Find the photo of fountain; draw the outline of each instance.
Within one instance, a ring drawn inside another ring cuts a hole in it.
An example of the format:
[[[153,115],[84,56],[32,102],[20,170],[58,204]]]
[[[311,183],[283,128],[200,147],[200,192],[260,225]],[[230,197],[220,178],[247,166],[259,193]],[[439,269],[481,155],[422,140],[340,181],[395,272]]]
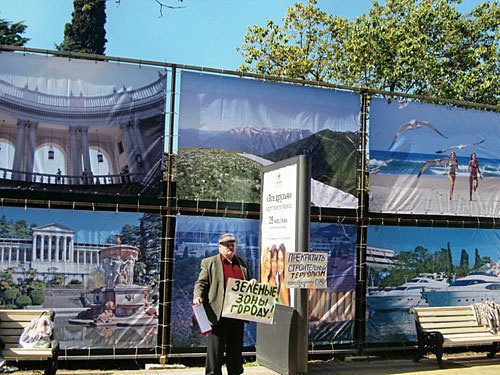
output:
[[[121,234],[115,234],[116,244],[99,251],[100,266],[99,270],[103,273],[104,285],[89,292],[82,294],[81,298],[87,310],[80,312],[75,319],[69,319],[69,323],[96,326],[134,326],[157,325],[158,310],[148,302],[149,292],[148,287],[134,284],[134,268],[140,251],[137,247],[121,244]]]

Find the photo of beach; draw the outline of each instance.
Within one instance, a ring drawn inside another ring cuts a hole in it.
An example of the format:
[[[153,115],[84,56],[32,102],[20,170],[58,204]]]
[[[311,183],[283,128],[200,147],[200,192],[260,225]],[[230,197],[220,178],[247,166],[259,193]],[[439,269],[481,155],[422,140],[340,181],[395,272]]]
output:
[[[495,217],[500,215],[500,158],[497,153],[497,149],[500,144],[500,113],[421,103],[401,102],[382,99],[372,99],[370,106],[370,196],[370,212],[409,214],[422,214]]]

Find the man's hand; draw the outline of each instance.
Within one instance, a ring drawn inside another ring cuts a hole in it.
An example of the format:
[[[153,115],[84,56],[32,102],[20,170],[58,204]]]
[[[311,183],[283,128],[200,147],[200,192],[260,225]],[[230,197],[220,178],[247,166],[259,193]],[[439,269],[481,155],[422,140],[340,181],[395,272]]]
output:
[[[204,302],[203,301],[202,297],[197,297],[193,299],[193,304],[196,305],[200,305]]]
[[[253,279],[249,280],[249,282],[250,283],[252,287],[256,285],[257,281],[256,279]]]

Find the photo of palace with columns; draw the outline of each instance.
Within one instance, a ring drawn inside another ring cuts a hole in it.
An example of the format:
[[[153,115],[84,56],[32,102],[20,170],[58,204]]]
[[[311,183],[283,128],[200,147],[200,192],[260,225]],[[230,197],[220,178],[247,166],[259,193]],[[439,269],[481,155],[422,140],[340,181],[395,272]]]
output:
[[[81,61],[53,58],[48,61],[41,61],[39,56],[7,56],[3,53],[0,57],[0,169],[0,187],[45,191],[131,195],[159,196],[162,165],[165,103],[166,72],[156,69],[140,68],[129,66],[112,66]],[[66,65],[69,77],[44,77],[37,73],[25,72],[40,61],[40,65]],[[128,73],[106,82],[106,71],[114,69]],[[127,84],[129,77],[147,71],[147,77]],[[20,58],[34,61],[16,67]],[[23,80],[21,76],[34,75]],[[102,84],[99,77],[104,77]],[[86,77],[79,78],[80,73]]]
[[[24,278],[30,269],[36,270],[39,279],[51,280],[53,276],[58,275],[64,277],[63,286],[74,280],[79,281],[85,287],[92,273],[97,271],[100,264],[99,252],[113,245],[102,243],[81,243],[75,242],[75,231],[58,223],[52,223],[32,228],[32,239],[0,238],[0,273],[9,269],[13,270],[13,279]]]

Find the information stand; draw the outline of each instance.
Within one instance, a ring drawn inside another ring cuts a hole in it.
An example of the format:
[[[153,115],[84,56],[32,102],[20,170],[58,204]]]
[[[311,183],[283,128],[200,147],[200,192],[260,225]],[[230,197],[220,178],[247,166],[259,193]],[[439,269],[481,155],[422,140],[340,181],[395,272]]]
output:
[[[309,251],[311,172],[310,159],[305,155],[301,155],[263,167],[262,174],[262,187],[261,210],[260,236],[261,270],[262,268],[262,253],[273,246],[283,245],[287,252],[304,251]],[[308,347],[308,289],[290,289],[290,307],[277,305],[273,325],[257,324],[257,343],[256,347],[257,361],[262,365],[281,374],[291,375],[307,373]]]

